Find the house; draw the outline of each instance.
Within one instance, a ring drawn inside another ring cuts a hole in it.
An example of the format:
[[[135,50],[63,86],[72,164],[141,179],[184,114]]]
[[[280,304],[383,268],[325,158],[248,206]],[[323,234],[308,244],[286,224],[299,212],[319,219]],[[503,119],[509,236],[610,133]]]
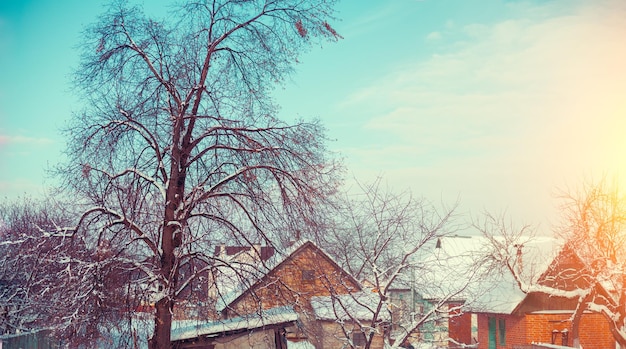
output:
[[[289,347],[339,348],[349,342],[357,344],[362,343],[366,336],[373,335],[374,348],[382,348],[387,324],[383,321],[372,326],[358,326],[359,321],[367,317],[368,305],[372,300],[370,295],[364,292],[359,282],[312,241],[297,241],[283,251],[277,251],[266,260],[258,259],[253,263],[249,261],[232,268],[227,267],[215,276],[216,286],[213,294],[217,299],[216,311],[220,318],[204,325],[204,330],[196,333],[192,331],[185,337],[174,337],[176,344],[183,348],[192,343],[204,343],[207,348],[236,338],[248,340],[263,340],[267,343],[272,342],[268,348],[280,348],[281,342],[276,339],[277,333],[284,338]],[[293,309],[297,317],[282,318],[283,322],[261,323],[252,321],[274,311],[286,308]],[[239,324],[237,328],[216,330],[220,323],[230,324],[234,321]]]
[[[511,348],[529,348],[532,343],[548,343],[569,346],[573,344],[569,335],[572,331],[571,317],[577,305],[576,300],[560,297],[550,296],[539,292],[524,293],[517,284],[510,271],[494,269],[485,274],[465,295],[467,304],[465,310],[473,317],[477,327],[476,347],[480,349]],[[517,271],[532,283],[567,290],[585,286],[588,281],[583,278],[577,278],[574,282],[569,276],[574,272],[583,274],[587,267],[570,246],[559,246],[559,241],[548,237],[530,239],[511,248],[517,248],[517,259],[515,265]],[[615,347],[615,342],[609,330],[608,324],[601,314],[587,312],[582,315],[579,331],[581,347],[595,349]],[[472,252],[478,256],[485,253],[489,247],[489,243],[484,237],[472,237],[461,241],[450,238],[443,238],[440,252],[451,255]]]
[[[572,346],[573,342],[569,335],[572,331],[572,324],[571,317],[577,305],[577,299],[546,295],[545,293],[532,292],[525,295],[510,312],[484,312],[478,313],[479,343],[486,343],[481,348],[512,348],[521,344],[540,343],[548,343],[566,346]],[[572,272],[581,275],[586,274],[587,266],[578,256],[571,246],[565,245],[549,264],[536,280],[537,284],[568,291],[577,288],[586,288],[590,282],[583,277],[570,278]],[[585,312],[582,316],[579,329],[580,344],[583,348],[598,349],[615,347],[615,342],[609,328],[609,324],[603,316],[597,313]],[[608,297],[608,291],[602,290],[604,294]]]
[[[298,314],[290,307],[279,307],[257,314],[207,322],[191,322],[187,325],[179,323],[177,328],[173,328],[171,338],[173,349],[185,349],[190,348],[199,349],[203,348],[210,349],[260,348],[267,349],[287,349],[287,341],[285,335],[288,329],[292,331],[297,331]]]

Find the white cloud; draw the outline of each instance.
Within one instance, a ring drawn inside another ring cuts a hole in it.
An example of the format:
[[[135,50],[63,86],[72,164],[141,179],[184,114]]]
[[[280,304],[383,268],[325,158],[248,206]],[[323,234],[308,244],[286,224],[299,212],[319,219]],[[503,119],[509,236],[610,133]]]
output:
[[[426,40],[429,41],[434,41],[438,40],[442,38],[442,34],[440,32],[436,31],[430,33],[426,36]]]
[[[376,82],[357,91],[345,101],[343,107],[367,116],[366,131],[379,137],[368,138],[371,149],[364,147],[351,149],[354,155],[365,160],[360,171],[389,168],[392,159],[402,162],[390,171],[398,182],[408,180],[422,192],[425,186],[437,192],[454,189],[468,193],[478,201],[490,196],[515,206],[519,200],[541,200],[550,200],[550,187],[563,185],[564,180],[577,180],[593,171],[620,171],[626,176],[626,160],[617,159],[611,154],[626,153],[626,142],[621,140],[626,121],[626,51],[623,39],[626,28],[626,4],[619,1],[599,1],[572,8],[565,0],[548,6],[520,7],[517,16],[490,25],[479,23],[464,26],[446,25],[446,40],[438,40],[438,53],[425,60],[409,62]],[[525,201],[518,204],[544,210],[553,202],[539,205]]]
[[[19,135],[4,135],[0,134],[0,145],[24,144],[37,145],[46,145],[53,144],[54,140],[50,138],[44,137],[31,137]]]

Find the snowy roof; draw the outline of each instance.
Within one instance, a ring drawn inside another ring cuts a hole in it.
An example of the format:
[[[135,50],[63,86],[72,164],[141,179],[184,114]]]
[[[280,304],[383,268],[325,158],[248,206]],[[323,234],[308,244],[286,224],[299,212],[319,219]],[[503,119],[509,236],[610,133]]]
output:
[[[363,291],[358,293],[332,296],[316,296],[311,298],[311,304],[317,320],[349,320],[353,319],[360,320],[371,320],[381,300],[377,293]],[[378,315],[379,320],[385,321],[390,320],[390,315],[385,305]]]
[[[274,308],[258,313],[226,320],[222,320],[203,322],[196,321],[178,322],[176,327],[172,329],[171,336],[171,341],[176,341],[195,338],[202,336],[207,337],[214,337],[226,333],[241,330],[249,330],[261,328],[268,326],[298,321],[298,316],[291,306]]]
[[[219,298],[216,305],[216,310],[220,312],[233,302],[243,295],[246,291],[254,287],[262,278],[275,269],[303,248],[309,245],[314,247],[322,252],[324,256],[339,268],[357,284],[359,283],[348,273],[344,271],[332,257],[325,253],[309,240],[298,240],[282,252],[277,252],[267,261],[257,266],[254,270],[249,273],[249,278],[230,285],[226,283],[218,281],[222,294]]]
[[[439,243],[432,256],[427,259],[428,269],[416,277],[419,291],[426,299],[440,299],[449,294],[458,292],[457,298],[464,299],[471,310],[479,312],[511,313],[520,302],[524,299],[525,295],[518,286],[512,274],[505,268],[491,268],[485,261],[493,258],[494,252],[493,244],[484,236],[453,236],[441,238]],[[553,238],[545,237],[521,237],[516,243],[506,247],[508,255],[516,256],[520,247],[519,261],[516,266],[520,268],[521,275],[530,282],[535,281],[545,271],[556,255],[559,249],[559,241]],[[496,237],[494,241],[504,242],[504,238]]]

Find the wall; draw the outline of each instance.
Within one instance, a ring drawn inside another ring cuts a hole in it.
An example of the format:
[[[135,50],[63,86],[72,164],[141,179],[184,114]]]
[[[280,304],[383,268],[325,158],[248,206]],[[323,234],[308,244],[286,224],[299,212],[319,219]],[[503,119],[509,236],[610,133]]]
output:
[[[267,330],[265,331],[259,331],[236,337],[228,337],[218,340],[222,343],[215,343],[214,349],[236,349],[240,348],[269,349],[273,349],[276,347],[274,343],[274,330]]]
[[[544,343],[551,343],[551,334],[554,329],[560,332],[566,329],[569,332],[567,345],[572,346],[571,323],[569,320],[571,313],[559,313],[555,314],[543,313],[537,314],[527,314],[528,330],[527,340]],[[579,333],[581,346],[586,349],[598,349],[615,348],[615,343],[610,332],[608,323],[601,314],[587,313],[582,316]],[[554,344],[562,344],[560,335]]]
[[[498,342],[497,348],[509,349],[534,343],[551,343],[552,331],[556,329],[560,334],[555,344],[562,344],[560,332],[565,329],[569,332],[567,345],[572,346],[570,312],[537,313],[527,314],[523,317],[497,314],[478,314],[478,333],[479,349],[488,349],[488,317],[492,316],[498,319],[505,319],[506,327],[506,341],[504,346]],[[599,314],[588,313],[583,315],[580,326],[580,345],[586,349],[600,349],[615,348],[615,343],[610,333],[608,322]]]
[[[346,334],[341,325],[335,322],[327,321],[321,322],[321,324],[324,335],[321,341],[316,348],[320,349],[350,348],[346,345],[347,341]],[[375,334],[370,348],[373,349],[382,349],[384,346],[384,333],[383,329],[378,329],[378,332]],[[344,325],[346,331],[350,332],[353,331],[360,331],[356,326]]]
[[[509,349],[513,349],[520,345],[527,344],[526,339],[526,325],[523,317],[501,314],[486,314],[482,313],[477,314],[478,332],[478,349],[489,349],[489,341],[488,318],[491,317],[496,317],[496,348]],[[499,340],[499,331],[500,319],[503,319],[505,323],[505,342],[502,346]]]
[[[451,316],[448,324],[448,337],[458,343],[465,344],[472,344],[472,332],[471,313],[462,313],[461,308],[462,304],[456,303],[449,304],[449,307]],[[452,341],[449,345],[450,348],[462,347],[462,345],[455,345]]]

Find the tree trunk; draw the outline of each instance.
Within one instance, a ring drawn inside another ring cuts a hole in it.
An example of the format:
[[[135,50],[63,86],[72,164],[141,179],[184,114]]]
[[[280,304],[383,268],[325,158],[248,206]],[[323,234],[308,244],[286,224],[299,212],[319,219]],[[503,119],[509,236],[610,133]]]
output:
[[[175,236],[179,227],[168,223],[176,221],[176,210],[180,204],[180,200],[183,196],[184,179],[179,181],[181,177],[177,170],[177,162],[173,160],[171,171],[172,175],[170,178],[166,199],[167,204],[165,209],[161,245],[161,275],[164,283],[160,300],[156,302],[155,327],[154,333],[150,345],[150,349],[162,349],[171,348],[171,333],[172,315],[174,302],[172,290],[175,289],[177,274],[175,269],[176,261],[176,257],[174,250],[176,246],[175,241]],[[173,157],[175,159],[179,158],[179,153],[174,152]],[[182,232],[178,232],[179,237]]]
[[[570,334],[571,339],[572,347],[577,348],[581,348],[580,342],[580,338],[579,334],[580,330],[580,323],[583,314],[586,308],[586,304],[587,304],[592,300],[594,292],[592,291],[585,295],[583,299],[579,300],[579,303],[573,315],[572,320],[572,325],[571,336]],[[570,343],[564,343],[564,345],[568,345]]]
[[[152,349],[167,349],[171,348],[171,333],[172,311],[171,313],[172,305],[172,301],[167,298],[163,298],[156,303],[155,327],[153,336],[148,346]]]

